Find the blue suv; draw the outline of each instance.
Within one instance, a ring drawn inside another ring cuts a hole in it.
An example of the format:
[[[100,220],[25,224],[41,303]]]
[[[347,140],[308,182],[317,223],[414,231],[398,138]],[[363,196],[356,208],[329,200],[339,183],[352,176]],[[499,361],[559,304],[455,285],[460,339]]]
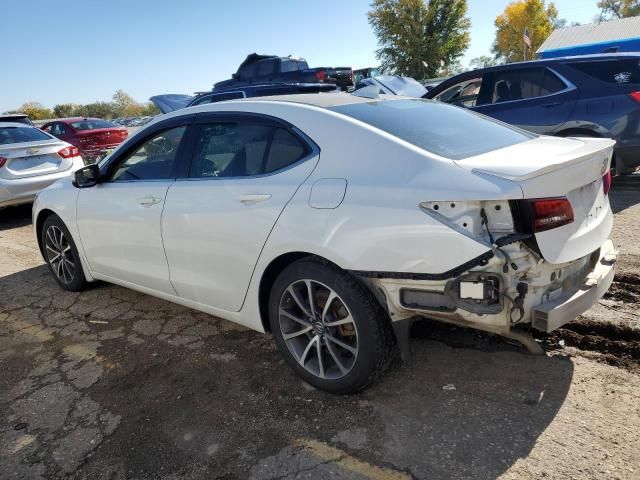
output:
[[[480,113],[540,134],[563,136],[585,136],[610,137],[617,141],[613,166],[617,175],[632,173],[640,164],[640,54],[601,54],[560,58],[509,64],[471,71],[452,77],[430,90],[424,97],[469,108]]]

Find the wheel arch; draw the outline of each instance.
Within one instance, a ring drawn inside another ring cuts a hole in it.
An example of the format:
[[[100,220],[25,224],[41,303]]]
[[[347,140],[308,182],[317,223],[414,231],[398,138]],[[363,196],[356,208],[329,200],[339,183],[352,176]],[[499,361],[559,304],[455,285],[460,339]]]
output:
[[[274,282],[280,273],[287,267],[293,263],[304,258],[312,257],[320,262],[332,265],[337,268],[346,272],[353,277],[354,281],[359,282],[365,285],[366,289],[370,291],[374,298],[380,303],[380,299],[375,294],[367,284],[355,276],[351,272],[332,261],[320,255],[305,251],[292,251],[280,255],[271,260],[263,272],[260,280],[258,292],[258,300],[260,319],[262,325],[265,331],[270,331],[269,312],[269,299]],[[382,307],[386,310],[386,306],[381,304]]]
[[[45,208],[39,212],[36,219],[35,228],[36,236],[38,247],[42,255],[44,256],[43,248],[42,243],[42,230],[44,223],[49,216],[58,215],[52,210]]]

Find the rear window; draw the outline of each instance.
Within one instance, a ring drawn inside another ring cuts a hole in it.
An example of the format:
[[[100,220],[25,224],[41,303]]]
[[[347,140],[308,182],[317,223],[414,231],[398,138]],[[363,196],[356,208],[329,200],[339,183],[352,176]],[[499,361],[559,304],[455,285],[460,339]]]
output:
[[[31,127],[0,127],[0,145],[4,145],[16,143],[51,140],[51,137],[39,129]]]
[[[640,59],[636,58],[631,58],[627,59],[577,62],[569,63],[568,65],[591,77],[608,83],[617,84],[640,84]]]
[[[70,124],[74,129],[82,131],[85,130],[90,130],[106,128],[114,128],[115,126],[113,123],[106,121],[98,119],[88,119],[83,121],[71,122]]]
[[[417,100],[389,100],[346,105],[330,108],[332,110],[356,119],[380,129],[425,150],[444,157],[456,160],[474,156],[529,140],[536,136],[464,109],[433,101],[415,99]]]

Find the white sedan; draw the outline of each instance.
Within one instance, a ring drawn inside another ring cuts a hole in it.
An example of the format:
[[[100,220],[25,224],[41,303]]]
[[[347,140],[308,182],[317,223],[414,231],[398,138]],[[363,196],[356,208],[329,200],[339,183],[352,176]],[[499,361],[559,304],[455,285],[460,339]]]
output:
[[[84,167],[71,179],[58,182],[40,194],[33,209],[35,235],[55,280],[65,290],[78,291],[94,280],[111,282],[221,317],[259,331],[271,331],[281,352],[292,369],[308,383],[330,392],[347,393],[363,388],[385,369],[397,351],[408,354],[408,326],[414,317],[425,316],[518,339],[533,352],[540,348],[526,333],[531,326],[548,332],[571,320],[597,302],[612,283],[616,253],[609,238],[613,220],[608,198],[613,140],[540,137],[456,107],[430,101],[402,98],[374,99],[345,94],[312,94],[238,100],[189,108],[164,115],[135,134],[98,165]]]
[[[37,193],[59,179],[69,177],[71,173],[85,165],[78,149],[69,143],[62,141],[35,127],[24,123],[0,121],[0,208],[8,206],[32,202]]]

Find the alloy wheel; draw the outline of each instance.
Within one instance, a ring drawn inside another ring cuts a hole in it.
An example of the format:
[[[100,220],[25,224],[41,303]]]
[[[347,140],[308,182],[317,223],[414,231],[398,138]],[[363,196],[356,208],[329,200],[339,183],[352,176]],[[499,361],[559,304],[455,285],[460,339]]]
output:
[[[303,279],[290,284],[281,296],[279,307],[279,325],[285,344],[298,363],[311,373],[319,378],[334,380],[343,377],[349,373],[355,364],[358,353],[358,337],[356,325],[346,304],[334,290],[318,281]]]
[[[75,274],[75,263],[70,244],[63,231],[55,225],[50,225],[46,231],[45,240],[45,248],[48,261],[54,273],[59,280],[65,284],[69,284],[73,281]]]

